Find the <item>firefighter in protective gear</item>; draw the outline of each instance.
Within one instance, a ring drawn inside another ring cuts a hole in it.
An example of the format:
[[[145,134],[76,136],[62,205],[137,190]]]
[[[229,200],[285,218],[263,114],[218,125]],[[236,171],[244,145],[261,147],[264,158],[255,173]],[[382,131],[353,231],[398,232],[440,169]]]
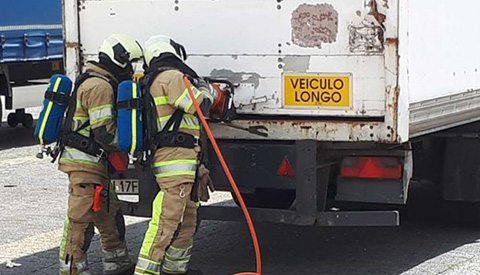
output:
[[[180,143],[172,146],[159,146],[154,155],[152,169],[161,190],[157,195],[153,203],[152,217],[142,245],[134,274],[203,274],[199,271],[189,270],[189,263],[193,248],[193,239],[196,228],[197,212],[198,204],[192,200],[191,195],[196,176],[200,149],[199,139],[201,130],[199,120],[195,115],[195,108],[184,81],[184,76],[188,75],[193,79],[199,79],[196,73],[183,62],[187,57],[184,47],[165,36],[153,36],[146,42],[145,47],[144,61],[146,66],[146,75],[155,74],[147,89],[153,98],[156,106],[158,135],[165,132],[171,133],[176,126],[170,127],[172,119],[180,119],[174,123],[180,124],[176,131],[185,138],[179,139],[194,141],[190,147]],[[217,94],[211,90],[205,82],[198,80],[193,88],[195,96],[202,108],[208,109],[216,100]],[[204,171],[202,175],[209,176]]]
[[[69,120],[71,131],[100,148],[99,152],[94,153],[77,148],[73,145],[66,145],[60,157],[59,164],[59,170],[67,173],[70,181],[69,187],[68,212],[60,248],[60,275],[74,274],[85,275],[90,275],[87,260],[87,250],[94,233],[94,227],[98,228],[101,238],[104,274],[120,274],[132,269],[134,265],[128,255],[125,239],[125,226],[123,216],[117,204],[118,201],[108,178],[106,155],[117,148],[117,142],[115,116],[114,110],[116,86],[120,81],[131,79],[134,71],[132,63],[142,58],[143,53],[140,44],[129,35],[113,34],[106,39],[99,50],[99,62],[90,61],[87,65],[85,77],[81,83],[77,79],[76,92],[76,106]],[[93,209],[94,201],[100,193],[101,209]]]

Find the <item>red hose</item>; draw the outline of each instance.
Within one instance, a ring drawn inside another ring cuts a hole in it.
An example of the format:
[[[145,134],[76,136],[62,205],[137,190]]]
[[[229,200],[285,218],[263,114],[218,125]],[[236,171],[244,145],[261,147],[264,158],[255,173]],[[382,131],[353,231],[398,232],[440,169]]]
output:
[[[256,233],[255,228],[247,207],[243,199],[236,183],[224,158],[222,153],[210,128],[203,113],[197,100],[196,99],[192,90],[192,86],[187,76],[185,76],[184,81],[188,91],[192,99],[197,113],[205,130],[217,156],[224,171],[228,179],[240,205],[248,226],[252,240],[254,248],[256,260],[256,272],[247,272],[232,274],[233,275],[261,275],[261,271],[262,265],[260,248]]]

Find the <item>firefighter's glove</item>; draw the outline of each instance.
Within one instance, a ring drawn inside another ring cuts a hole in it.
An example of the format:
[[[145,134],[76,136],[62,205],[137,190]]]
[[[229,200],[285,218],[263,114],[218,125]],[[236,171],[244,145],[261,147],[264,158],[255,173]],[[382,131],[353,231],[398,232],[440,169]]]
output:
[[[199,89],[203,88],[207,90],[210,90],[210,86],[204,79],[199,77],[200,78],[196,78],[193,84],[195,84],[193,85]]]
[[[210,177],[210,172],[203,164],[199,167],[198,176],[198,189],[197,191],[198,199],[203,202],[207,202],[210,199],[209,190],[214,193],[215,189],[213,183]]]

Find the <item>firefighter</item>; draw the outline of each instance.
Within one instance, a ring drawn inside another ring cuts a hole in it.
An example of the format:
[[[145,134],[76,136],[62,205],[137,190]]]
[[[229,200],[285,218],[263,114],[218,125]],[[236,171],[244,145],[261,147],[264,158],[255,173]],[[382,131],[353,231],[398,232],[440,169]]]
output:
[[[142,245],[134,274],[203,274],[199,271],[189,270],[189,262],[192,254],[194,234],[196,230],[197,212],[198,204],[195,199],[196,195],[208,194],[207,186],[211,184],[207,169],[203,166],[198,168],[200,147],[200,121],[195,115],[196,111],[184,81],[184,76],[188,75],[197,84],[193,88],[195,96],[205,113],[216,111],[210,106],[216,106],[218,94],[189,67],[184,62],[187,57],[185,48],[168,37],[164,36],[153,36],[146,42],[144,60],[146,67],[145,77],[143,86],[151,95],[155,103],[158,123],[157,128],[160,142],[153,158],[152,169],[161,190],[157,195],[153,203],[152,217]],[[197,172],[200,176],[198,190],[192,192]]]
[[[86,67],[86,73],[78,76],[74,93],[76,97],[71,109],[71,116],[67,115],[66,121],[67,133],[61,138],[66,145],[59,159],[59,170],[67,173],[70,181],[69,187],[68,212],[60,248],[60,275],[73,274],[86,275],[90,274],[87,261],[87,252],[96,226],[101,236],[104,274],[122,274],[128,270],[132,270],[134,265],[129,257],[125,239],[125,226],[123,216],[117,204],[117,199],[109,183],[106,159],[108,152],[116,151],[117,145],[116,126],[114,109],[116,88],[117,84],[124,80],[132,79],[134,70],[132,64],[141,58],[143,54],[140,44],[131,36],[120,34],[112,34],[102,44],[99,51],[99,62],[89,61]]]

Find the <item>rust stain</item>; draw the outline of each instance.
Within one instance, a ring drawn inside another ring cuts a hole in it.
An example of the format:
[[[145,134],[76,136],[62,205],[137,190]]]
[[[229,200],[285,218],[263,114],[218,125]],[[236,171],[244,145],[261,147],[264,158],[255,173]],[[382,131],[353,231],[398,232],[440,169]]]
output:
[[[371,8],[368,14],[373,16],[379,23],[383,28],[386,19],[386,15],[379,12],[378,9],[378,5],[376,0],[371,0],[370,4],[370,8]]]
[[[65,42],[65,47],[68,48],[79,48],[79,43],[69,42]]]
[[[392,89],[394,93],[393,96],[393,100],[390,106],[390,103],[389,106],[390,107],[393,114],[393,125],[390,138],[392,139],[392,141],[396,142],[400,141],[400,138],[397,133],[398,125],[398,104],[400,92],[400,87],[398,85]],[[397,77],[397,82],[398,84],[399,82],[398,78],[399,76],[398,71],[399,73],[399,66],[400,64],[398,58],[399,58],[398,51],[399,42],[398,38],[387,38],[386,41],[386,46],[389,48],[393,48],[397,57],[396,65]]]
[[[386,40],[386,44],[387,46],[398,47],[399,42],[398,38],[387,38]]]
[[[297,9],[293,11],[291,20],[292,30],[292,42],[300,47],[321,48],[323,43],[331,43],[336,42],[338,31],[338,13],[331,4],[318,4],[317,5],[305,4],[300,5]]]

